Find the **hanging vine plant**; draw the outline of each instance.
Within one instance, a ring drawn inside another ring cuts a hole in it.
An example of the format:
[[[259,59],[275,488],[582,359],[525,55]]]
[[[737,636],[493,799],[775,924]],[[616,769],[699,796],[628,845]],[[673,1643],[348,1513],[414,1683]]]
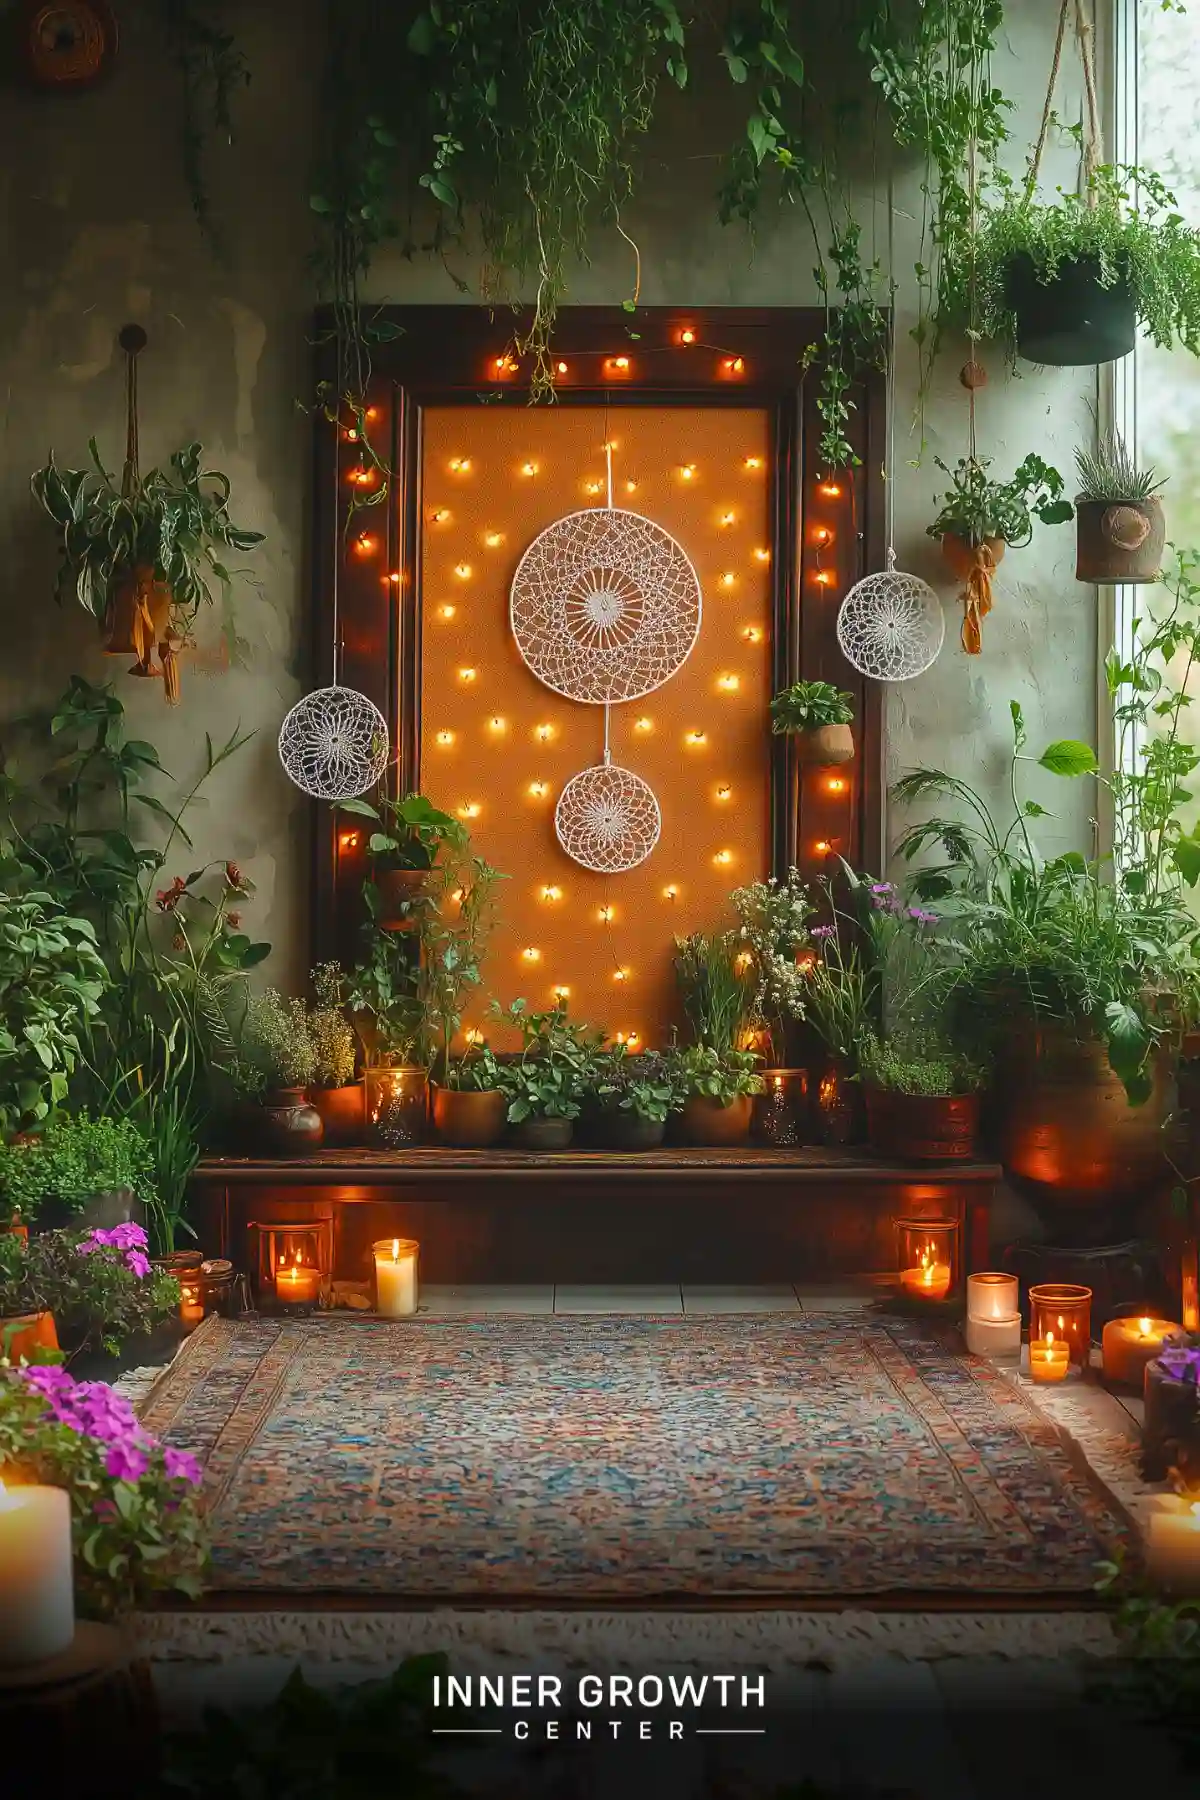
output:
[[[530,388],[535,399],[552,393],[554,371],[548,348],[571,257],[586,260],[591,226],[607,218],[623,233],[621,211],[633,188],[633,150],[650,126],[659,82],[664,74],[682,88],[687,80],[683,27],[673,0],[437,0],[418,15],[408,35],[409,49],[425,63],[427,165],[419,181],[447,210],[455,233],[465,232],[468,213],[477,219],[485,259],[484,298],[509,302],[515,287],[532,278],[535,284],[533,318],[515,339],[516,354],[530,360]],[[632,239],[635,273],[630,305],[636,305],[638,257]]]
[[[232,142],[233,126],[233,99],[236,91],[250,82],[250,71],[246,57],[220,15],[219,0],[158,0],[164,33],[181,80],[181,98],[178,117],[183,171],[197,222],[209,240],[216,240],[205,166],[208,141],[213,134]]]

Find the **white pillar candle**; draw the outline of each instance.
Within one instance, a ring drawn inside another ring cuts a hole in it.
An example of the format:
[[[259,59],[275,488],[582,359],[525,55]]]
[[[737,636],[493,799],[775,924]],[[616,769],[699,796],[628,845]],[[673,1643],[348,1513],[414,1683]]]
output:
[[[383,1316],[394,1318],[412,1316],[417,1311],[418,1297],[417,1270],[418,1243],[414,1240],[398,1239],[382,1240],[374,1245],[377,1303],[377,1312]]]
[[[71,1646],[74,1636],[73,1582],[70,1501],[66,1490],[43,1486],[6,1486],[0,1481],[0,1665],[10,1667],[33,1664],[60,1654]]]
[[[1184,1496],[1164,1496],[1159,1499],[1155,1510],[1150,1513],[1146,1549],[1147,1570],[1152,1582],[1176,1596],[1189,1597],[1200,1596],[1200,1500],[1192,1500]]]
[[[1019,1312],[1006,1319],[978,1318],[969,1314],[965,1326],[966,1347],[974,1354],[994,1359],[1009,1357],[1016,1358],[1020,1356],[1022,1323]]]
[[[970,1320],[1006,1322],[1019,1315],[1018,1282],[1017,1276],[999,1272],[982,1272],[967,1276],[967,1315]]]

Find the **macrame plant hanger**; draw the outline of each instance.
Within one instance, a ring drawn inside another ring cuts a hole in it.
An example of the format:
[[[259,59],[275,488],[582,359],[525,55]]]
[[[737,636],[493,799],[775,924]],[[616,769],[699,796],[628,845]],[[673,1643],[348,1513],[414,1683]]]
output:
[[[136,659],[130,673],[143,678],[162,677],[167,704],[178,704],[181,697],[179,655],[184,640],[170,625],[171,597],[163,582],[157,580],[153,563],[137,562],[115,585],[109,599],[106,620],[109,654],[134,654]],[[137,358],[148,343],[147,333],[139,324],[127,324],[117,338],[126,360],[126,446],[121,485],[121,498],[132,502],[140,486]],[[154,663],[156,641],[161,665]]]

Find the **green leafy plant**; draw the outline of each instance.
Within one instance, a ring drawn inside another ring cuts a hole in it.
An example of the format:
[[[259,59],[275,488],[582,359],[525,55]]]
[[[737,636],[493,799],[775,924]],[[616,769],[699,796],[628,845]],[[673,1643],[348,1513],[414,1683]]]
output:
[[[773,733],[778,735],[809,730],[828,725],[852,723],[854,718],[854,702],[852,694],[824,681],[797,681],[774,696],[770,706]]]
[[[361,958],[347,976],[345,985],[346,1007],[363,1047],[367,1064],[429,1062],[432,1058],[429,1027],[418,990],[419,970],[400,933],[386,932],[370,921],[364,926]]]
[[[1155,470],[1140,468],[1119,432],[1112,430],[1102,437],[1095,451],[1076,450],[1075,458],[1080,484],[1077,501],[1108,503],[1145,501],[1163,485],[1163,480],[1155,480]]]
[[[568,1021],[566,1000],[560,999],[550,1011],[530,1012],[524,999],[514,1000],[506,1010],[494,1004],[493,1013],[499,1022],[519,1030],[523,1045],[519,1056],[499,1065],[498,1084],[509,1100],[507,1116],[510,1123],[547,1118],[574,1119],[580,1115],[582,1100],[593,1077],[593,1061],[603,1041],[604,1031]]]
[[[246,1072],[245,1084],[249,1092],[258,1092],[306,1086],[315,1079],[316,1053],[307,1010],[302,999],[286,999],[275,989],[269,987],[248,999],[240,1030],[239,1046]]]
[[[755,1095],[763,1091],[763,1077],[756,1071],[760,1059],[755,1052],[732,1049],[720,1049],[702,1043],[673,1050],[667,1054],[675,1078],[688,1097],[706,1098],[726,1107],[740,1097]]]
[[[322,1088],[338,1088],[353,1081],[356,1061],[355,1035],[344,1013],[344,979],[340,965],[335,961],[327,961],[313,970],[310,977],[315,995],[315,1003],[308,1014],[308,1027],[314,1055],[313,1084]]]
[[[157,1441],[142,1427],[129,1403],[102,1383],[77,1384],[65,1369],[51,1365],[16,1369],[0,1366],[0,1464],[6,1477],[16,1473],[21,1479],[64,1489],[70,1497],[76,1605],[84,1617],[105,1619],[126,1614],[161,1593],[179,1593],[193,1600],[199,1598],[208,1554],[206,1534],[195,1497],[201,1473],[192,1456]]]
[[[592,1061],[589,1084],[591,1098],[600,1113],[624,1112],[644,1121],[662,1123],[672,1114],[680,1111],[689,1094],[679,1058],[657,1051],[631,1052],[627,1044],[615,1043],[598,1052]]]
[[[500,1092],[503,1086],[500,1062],[486,1044],[475,1044],[461,1057],[451,1062],[446,1085],[460,1092]]]
[[[230,481],[221,471],[202,468],[202,445],[193,442],[170,457],[169,472],[154,468],[127,494],[102,464],[94,438],[88,442],[93,466],[83,470],[59,470],[51,454],[46,466],[31,477],[32,492],[60,531],[61,560],[55,591],[60,601],[72,595],[97,619],[104,619],[116,579],[139,566],[147,566],[170,589],[173,624],[186,635],[203,604],[213,603],[211,581],[216,581],[228,596],[233,575],[222,559],[225,551],[249,552],[263,541],[263,534],[237,527],[229,517]]]
[[[772,1056],[778,1062],[784,1056],[788,1023],[803,1019],[806,978],[798,960],[808,944],[808,921],[814,911],[808,890],[794,867],[782,878],[772,877],[732,891],[729,899],[738,920],[737,935],[742,955],[748,956],[747,977],[751,991],[745,1013],[750,1029],[768,1038]]]
[[[220,9],[209,0],[158,0],[170,50],[180,75],[181,104],[179,110],[180,142],[184,175],[197,223],[210,241],[216,238],[204,166],[208,135],[216,133],[230,143],[233,131],[232,104],[235,91],[250,82],[248,59],[218,15]]]
[[[94,928],[88,920],[69,916],[47,892],[31,891],[20,897],[0,893],[0,1130],[9,1132],[45,1119],[66,1096],[69,1077],[75,1069],[86,1022],[97,1015],[109,976],[98,951]]]
[[[1028,257],[1038,282],[1049,283],[1065,265],[1083,261],[1093,265],[1103,286],[1111,287],[1121,280],[1128,285],[1139,325],[1158,347],[1168,349],[1177,344],[1200,355],[1200,233],[1185,221],[1173,192],[1154,171],[1123,164],[1096,165],[1078,193],[1059,188],[1053,204],[1036,203],[1030,185],[1002,179],[998,200],[988,208],[980,226],[981,332],[1015,347],[1015,319],[1007,294],[1007,274],[1014,257]]]
[[[1061,474],[1032,453],[1020,464],[1008,482],[996,482],[987,477],[991,459],[961,458],[952,470],[940,457],[933,460],[951,480],[951,489],[941,497],[941,506],[933,522],[927,528],[927,534],[937,539],[953,533],[975,547],[990,538],[998,538],[1015,548],[1031,541],[1034,517],[1047,524],[1063,523],[1074,515],[1072,505],[1062,497],[1064,485]]]
[[[435,807],[424,795],[412,794],[399,799],[384,796],[374,805],[364,800],[342,801],[337,809],[376,820],[383,828],[371,834],[368,845],[376,870],[430,870],[444,851],[462,851],[468,843],[468,833],[457,819]]]
[[[0,1146],[0,1194],[6,1207],[17,1209],[26,1223],[35,1222],[50,1202],[57,1210],[78,1213],[95,1195],[127,1189],[148,1209],[156,1202],[154,1149],[142,1131],[130,1120],[52,1115],[44,1124],[38,1136],[29,1143]]]
[[[430,1060],[436,1059],[440,1079],[450,1088],[463,1087],[463,1062],[452,1054],[466,1000],[482,986],[482,963],[495,918],[497,884],[504,878],[485,859],[463,853],[437,865],[436,877],[422,907],[418,929],[420,954],[416,969],[415,990],[423,1037]]]
[[[863,1083],[894,1092],[918,1096],[952,1096],[978,1092],[986,1084],[987,1070],[984,1063],[962,1051],[932,1031],[912,1031],[899,1038],[883,1038],[868,1030],[857,1045],[858,1072]]]
[[[695,1042],[723,1051],[732,1050],[745,1027],[752,995],[746,972],[751,957],[734,931],[706,935],[698,933],[675,937],[674,972],[686,1020]]]
[[[133,1223],[102,1229],[45,1231],[31,1236],[19,1256],[0,1267],[0,1316],[47,1311],[53,1313],[61,1344],[72,1354],[99,1347],[118,1355],[125,1339],[147,1333],[179,1312],[180,1292],[177,1280],[149,1263],[145,1230]]]
[[[808,346],[801,362],[802,371],[818,364],[817,411],[822,423],[817,447],[818,467],[823,476],[862,464],[850,440],[851,415],[855,409],[854,386],[868,369],[886,369],[888,350],[888,315],[877,294],[882,278],[878,261],[865,265],[861,251],[861,227],[848,213],[840,225],[831,224],[828,248],[829,275],[823,254],[813,272],[826,312],[826,330],[820,342]]]

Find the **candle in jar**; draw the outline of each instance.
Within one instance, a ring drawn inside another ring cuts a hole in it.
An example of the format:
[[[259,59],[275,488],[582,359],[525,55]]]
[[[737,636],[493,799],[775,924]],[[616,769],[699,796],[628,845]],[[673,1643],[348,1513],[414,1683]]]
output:
[[[316,1302],[319,1286],[319,1271],[315,1268],[302,1264],[298,1259],[294,1264],[278,1269],[276,1275],[276,1298],[284,1304],[311,1304]]]
[[[1107,1384],[1120,1385],[1143,1390],[1145,1366],[1159,1354],[1166,1336],[1181,1329],[1175,1324],[1149,1315],[1136,1318],[1119,1318],[1110,1320],[1104,1325],[1102,1337],[1103,1377]]]
[[[969,1320],[1009,1322],[1015,1317],[1019,1318],[1018,1281],[1016,1276],[998,1272],[981,1272],[967,1277],[967,1313]]]
[[[43,1486],[6,1486],[0,1481],[0,1666],[15,1667],[40,1662],[69,1649],[74,1637],[73,1581],[70,1500],[66,1490]]]
[[[180,1319],[185,1331],[194,1330],[204,1319],[204,1307],[201,1297],[201,1291],[198,1285],[189,1283],[182,1283],[181,1289]]]
[[[1021,1347],[1022,1320],[1019,1312],[1006,1319],[977,1318],[969,1313],[965,1325],[965,1337],[968,1350],[974,1354],[994,1359],[1019,1356]]]
[[[374,1245],[377,1302],[377,1310],[382,1316],[395,1318],[412,1316],[417,1310],[417,1266],[418,1244],[413,1240],[395,1238],[390,1241],[384,1240]]]
[[[1054,1331],[1048,1331],[1045,1337],[1030,1340],[1029,1372],[1035,1381],[1050,1383],[1065,1380],[1070,1362],[1070,1350],[1066,1339],[1055,1337]]]
[[[938,1301],[944,1298],[949,1290],[951,1279],[951,1270],[948,1264],[936,1261],[935,1246],[929,1242],[920,1252],[918,1267],[901,1270],[901,1283],[905,1293],[931,1301]]]
[[[1200,1596],[1200,1500],[1184,1496],[1160,1497],[1156,1509],[1150,1515],[1146,1546],[1147,1571],[1152,1582],[1178,1596]]]

